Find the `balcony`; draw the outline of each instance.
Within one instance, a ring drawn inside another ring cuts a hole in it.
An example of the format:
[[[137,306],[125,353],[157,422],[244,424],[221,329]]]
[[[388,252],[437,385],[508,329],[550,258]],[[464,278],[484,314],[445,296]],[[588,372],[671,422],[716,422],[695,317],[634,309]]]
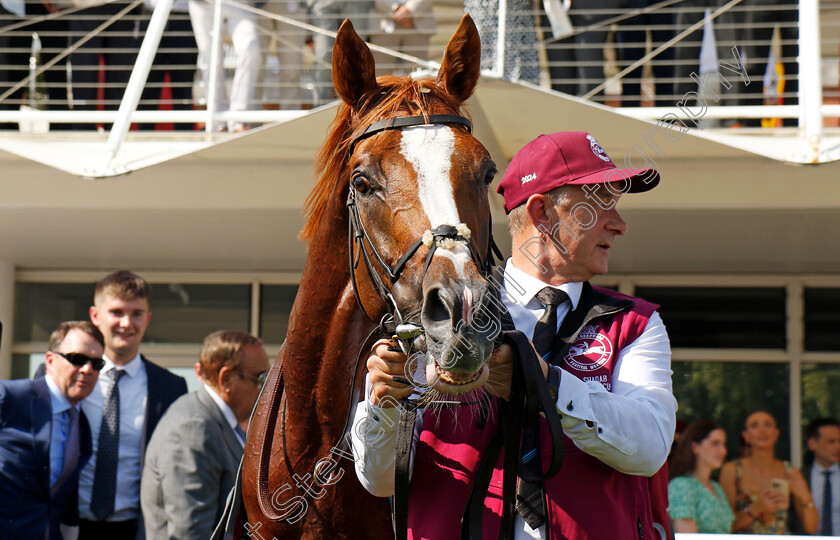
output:
[[[330,115],[329,58],[318,57],[312,45],[329,39],[331,29],[301,2],[272,0],[258,6],[233,0],[210,2],[121,0],[85,9],[69,0],[62,4],[23,0],[24,18],[10,12],[0,15],[0,60],[4,74],[0,94],[0,151],[87,178],[104,178],[198,154],[225,142],[259,133],[285,123],[322,125]],[[546,1],[542,10],[520,10],[521,2],[501,1],[497,13],[472,12],[481,29],[485,49],[482,61],[485,76],[476,100],[492,125],[535,100],[547,108],[599,116],[603,111],[659,125],[667,123],[696,137],[789,163],[824,163],[840,159],[838,69],[840,45],[840,3],[808,1],[767,5],[760,1],[733,0],[708,9],[686,0],[665,0],[634,10],[565,9],[562,1]],[[447,40],[464,9],[464,3],[441,1],[432,6],[429,45],[407,45],[399,50],[374,47],[381,73],[434,68]],[[352,22],[376,44],[419,32],[391,26],[359,0],[349,0],[347,10],[359,12]],[[521,131],[494,130],[507,158],[534,133],[526,125]],[[304,160],[323,136],[316,128],[313,141],[291,157]],[[250,78],[236,78],[237,61],[249,63]],[[290,140],[267,136],[278,146],[264,148],[267,158]],[[199,54],[191,21],[199,23],[198,34],[205,50]],[[236,23],[242,19],[252,26],[251,35]]]

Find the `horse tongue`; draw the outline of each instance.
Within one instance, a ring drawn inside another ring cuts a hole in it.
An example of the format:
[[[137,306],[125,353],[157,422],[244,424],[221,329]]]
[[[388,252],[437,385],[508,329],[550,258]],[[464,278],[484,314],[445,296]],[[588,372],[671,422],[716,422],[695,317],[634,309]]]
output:
[[[465,287],[463,292],[462,303],[462,319],[466,326],[470,326],[472,322],[473,314],[473,295],[471,290],[469,287]]]

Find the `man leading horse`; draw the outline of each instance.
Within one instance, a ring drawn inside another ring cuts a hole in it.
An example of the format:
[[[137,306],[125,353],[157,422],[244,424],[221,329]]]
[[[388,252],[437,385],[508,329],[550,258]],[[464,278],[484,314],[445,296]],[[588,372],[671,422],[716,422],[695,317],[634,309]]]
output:
[[[501,299],[503,304],[502,325],[505,330],[516,329],[531,337],[565,432],[565,461],[557,476],[536,482],[518,481],[514,538],[620,539],[659,539],[654,529],[648,479],[664,465],[673,437],[677,404],[672,392],[669,339],[655,304],[589,284],[592,277],[606,273],[612,243],[628,229],[616,206],[622,194],[649,191],[660,182],[656,170],[617,169],[593,136],[579,131],[538,136],[515,155],[497,189],[504,197],[514,249],[504,269]],[[414,432],[411,481],[408,496],[408,538],[458,539],[462,516],[483,455],[499,421],[499,401],[507,399],[511,383],[511,349],[504,346],[493,356],[486,388],[498,396],[482,414],[457,416],[453,409],[419,412]],[[394,462],[400,401],[415,393],[405,354],[386,339],[377,342],[368,361],[368,392],[357,408],[353,441],[357,476],[368,491],[379,496],[394,495]],[[494,468],[483,507],[484,538],[498,538],[502,523],[502,474],[500,457]],[[525,430],[522,445],[535,440],[533,451],[520,456],[521,468],[550,454],[549,441]]]

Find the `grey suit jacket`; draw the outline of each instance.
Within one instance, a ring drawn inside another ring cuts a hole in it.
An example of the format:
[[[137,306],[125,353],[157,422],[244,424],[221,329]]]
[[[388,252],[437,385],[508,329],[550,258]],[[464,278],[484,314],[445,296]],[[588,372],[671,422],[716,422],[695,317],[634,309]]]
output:
[[[141,506],[144,519],[147,539],[207,540],[210,536],[224,509],[226,498],[233,485],[243,450],[238,438],[207,391],[203,388],[183,396],[171,405],[157,426],[147,447],[141,485]]]

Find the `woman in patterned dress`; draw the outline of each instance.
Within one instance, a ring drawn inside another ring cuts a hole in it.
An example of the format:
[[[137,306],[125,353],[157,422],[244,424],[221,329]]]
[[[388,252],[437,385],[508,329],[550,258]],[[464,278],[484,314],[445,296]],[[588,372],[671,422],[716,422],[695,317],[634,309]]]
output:
[[[713,421],[702,420],[692,423],[684,432],[669,466],[669,510],[673,524],[674,532],[687,533],[729,533],[735,518],[720,484],[711,478],[711,473],[722,466],[727,450],[725,445],[726,437],[725,431]]]
[[[758,411],[748,416],[742,435],[750,451],[748,456],[725,464],[721,472],[720,481],[736,517],[733,527],[733,532],[751,534],[786,534],[791,532],[791,517],[788,510],[792,503],[805,534],[815,534],[818,522],[817,513],[808,487],[799,469],[774,457],[774,448],[780,434],[775,420],[768,412]]]

